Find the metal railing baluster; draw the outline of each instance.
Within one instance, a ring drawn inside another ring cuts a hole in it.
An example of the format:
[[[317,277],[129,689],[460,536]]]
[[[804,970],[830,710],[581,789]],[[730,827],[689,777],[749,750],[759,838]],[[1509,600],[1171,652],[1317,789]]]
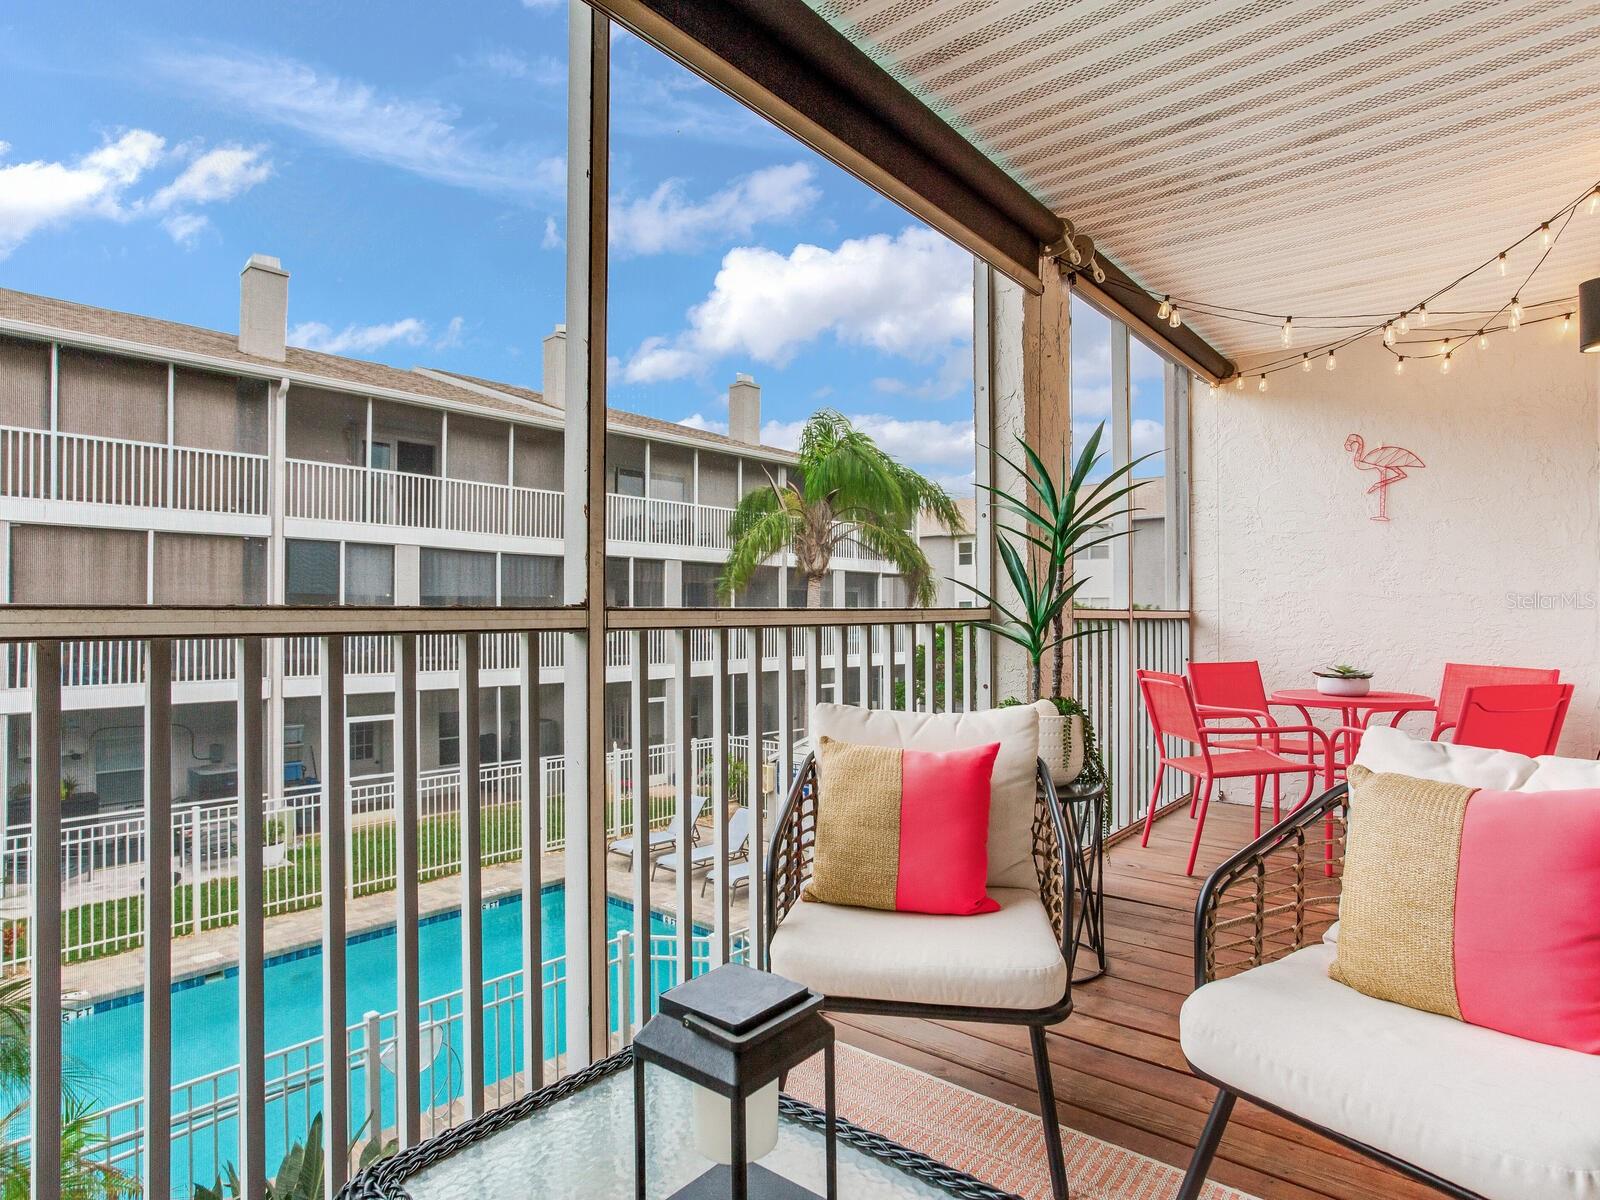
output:
[[[237,736],[238,829],[239,1025],[239,1138],[238,1171],[248,1198],[259,1200],[267,1177],[266,1149],[265,1012],[264,979],[264,783],[265,717],[262,693],[263,638],[245,637],[238,643]]]
[[[714,918],[710,966],[715,967],[728,961],[730,944],[728,870],[729,847],[729,789],[728,750],[729,728],[727,672],[729,640],[727,628],[715,629],[710,680],[712,700],[712,787],[714,828],[713,857],[715,876],[713,891]],[[683,869],[688,871],[689,863],[683,862]]]
[[[171,946],[174,879],[171,869],[171,829],[172,643],[167,639],[153,639],[148,646],[144,713],[145,829],[146,860],[144,876],[144,1097],[165,1097],[171,1095]],[[171,1103],[147,1102],[144,1133],[144,1195],[166,1198],[171,1193]]]
[[[650,817],[649,757],[646,747],[648,736],[648,644],[644,631],[633,631],[630,640],[630,708],[633,808],[632,835],[633,839],[632,876],[635,953],[632,965],[633,981],[631,1001],[635,1028],[641,1027],[650,1016],[652,971],[651,962],[652,935],[649,879],[651,822]],[[619,996],[619,1004],[630,1003],[628,996]],[[613,800],[620,805],[622,797]]]
[[[480,682],[481,638],[475,632],[458,636],[458,738],[461,775],[459,798],[461,896],[460,948],[461,952],[464,1110],[468,1118],[482,1114],[484,1101],[484,1054],[482,904],[482,819]]]
[[[521,782],[520,826],[523,850],[521,868],[523,914],[520,946],[523,984],[522,1040],[524,1051],[523,1062],[527,1091],[544,1087],[544,1058],[542,907],[543,798],[539,751],[540,706],[538,693],[540,676],[538,633],[519,633],[520,648],[519,679],[519,766]]]
[[[34,645],[32,731],[33,857],[28,932],[32,962],[30,978],[31,1045],[29,1111],[30,1154],[34,1162],[54,1164],[61,1161],[62,1123],[62,1040],[61,1001],[62,887],[61,836],[61,735],[60,642],[42,641]],[[30,1200],[61,1200],[61,1175],[53,1169],[31,1171]]]
[[[677,977],[680,982],[687,982],[693,974],[693,872],[687,868],[691,860],[693,823],[699,811],[692,746],[692,724],[690,710],[691,635],[688,629],[680,628],[673,633],[675,646],[672,667],[672,708],[676,724],[675,769],[675,789],[679,815],[674,827],[677,835],[674,848],[680,868],[675,874],[676,894],[676,947]]]
[[[419,1072],[420,1067],[418,949],[418,825],[417,634],[405,633],[397,637],[394,726],[397,755],[394,789],[397,942],[395,1058],[397,1137],[401,1150],[417,1144],[421,1139]]]
[[[321,733],[324,781],[320,801],[320,862],[322,882],[323,1030],[323,1064],[341,1064],[348,1061],[346,954],[347,839],[345,716],[345,642],[341,636],[320,638],[321,690]],[[346,1070],[325,1070],[323,1084],[325,1147],[323,1194],[333,1196],[348,1178],[350,1145],[349,1080]],[[382,1128],[366,1129],[366,1138],[382,1143]]]

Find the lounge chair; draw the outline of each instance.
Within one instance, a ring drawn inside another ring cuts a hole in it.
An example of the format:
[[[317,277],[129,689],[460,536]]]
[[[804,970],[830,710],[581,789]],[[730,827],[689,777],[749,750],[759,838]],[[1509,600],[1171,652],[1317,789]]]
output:
[[[667,828],[649,832],[646,853],[651,857],[676,847],[678,840],[677,822],[673,821]],[[697,797],[698,803],[693,820],[689,828],[689,838],[691,842],[698,841],[698,824],[711,807],[711,796]],[[630,858],[634,858],[634,838],[629,836],[613,840],[608,846],[608,852]]]
[[[728,884],[730,895],[742,883],[748,888],[751,871],[751,863],[747,860],[729,864]],[[714,866],[707,874],[702,885],[702,895],[715,883],[718,877],[718,872]]]
[[[727,831],[728,859],[732,860],[747,855],[749,842],[749,824],[750,818],[748,809],[742,807],[730,816]],[[704,867],[714,866],[716,854],[715,843],[696,846],[691,850],[689,868],[691,873]],[[681,857],[675,850],[656,859],[652,867],[652,879],[657,868],[664,868],[676,873],[680,870]]]

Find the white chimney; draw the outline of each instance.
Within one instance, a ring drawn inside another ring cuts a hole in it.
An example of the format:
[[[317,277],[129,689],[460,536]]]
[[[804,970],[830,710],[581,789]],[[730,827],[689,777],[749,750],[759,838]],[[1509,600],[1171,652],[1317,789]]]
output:
[[[241,274],[239,348],[244,353],[281,362],[285,359],[287,323],[287,294],[289,274],[282,269],[279,258],[254,253]]]
[[[566,324],[557,324],[552,332],[542,340],[542,372],[543,398],[547,404],[565,408],[565,392],[567,352]]]
[[[734,440],[754,445],[759,444],[761,419],[760,406],[760,388],[749,374],[739,372],[729,390],[729,436]]]

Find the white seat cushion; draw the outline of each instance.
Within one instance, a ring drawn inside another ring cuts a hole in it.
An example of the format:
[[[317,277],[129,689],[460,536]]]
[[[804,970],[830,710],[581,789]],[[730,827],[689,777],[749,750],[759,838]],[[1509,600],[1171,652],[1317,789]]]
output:
[[[1028,705],[955,714],[908,713],[820,703],[813,709],[811,727],[813,738],[828,736],[847,743],[918,750],[942,751],[1000,743],[992,775],[987,880],[992,887],[1035,888],[1038,884],[1032,856],[1032,829],[1036,805],[1036,768],[1039,746],[1038,712]]]
[[[1466,746],[1414,737],[1404,731],[1375,725],[1364,732],[1355,762],[1376,772],[1400,774],[1416,778],[1500,791],[1520,791],[1538,766],[1535,759],[1510,752]]]
[[[1067,987],[1067,967],[1036,889],[991,888],[988,893],[1002,906],[997,912],[966,917],[893,912],[806,902],[796,903],[772,937],[771,969],[828,996],[907,1002],[1024,1010],[1046,1009],[1061,1001]]]
[[[1316,944],[1277,962],[1205,986],[1188,997],[1180,1015],[1182,1048],[1192,1066],[1231,1087],[1406,1161],[1493,1200],[1595,1200],[1600,1197],[1600,1057],[1543,1045],[1364,996],[1326,976],[1335,947]]]

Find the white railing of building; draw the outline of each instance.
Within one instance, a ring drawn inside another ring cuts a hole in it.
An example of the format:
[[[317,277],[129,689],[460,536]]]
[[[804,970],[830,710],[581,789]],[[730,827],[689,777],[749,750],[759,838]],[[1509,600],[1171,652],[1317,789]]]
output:
[[[1187,614],[1096,615],[1078,617],[1075,628],[1085,635],[1073,641],[1075,694],[1088,711],[1095,728],[1112,795],[1108,833],[1142,820],[1148,810],[1158,759],[1158,748],[1138,690],[1135,671],[1145,669],[1180,674],[1187,670],[1190,642],[1190,622]],[[1165,804],[1185,794],[1184,777],[1168,771],[1158,803]]]
[[[172,1197],[189,1198],[195,1185],[211,1185],[234,1154],[238,1072],[235,1066],[179,1082],[172,1087]],[[391,1135],[394,1113],[383,1083],[394,1070],[395,1013],[368,1012],[362,1021],[348,1026],[346,1071],[352,1107],[350,1125],[364,1144],[376,1131],[385,1141]],[[268,1125],[278,1145],[286,1147],[304,1140],[320,1107],[325,1070],[320,1037],[268,1051],[265,1071],[268,1093]],[[421,1069],[423,1094],[435,1100],[423,1113],[425,1135],[431,1136],[452,1124],[451,1103],[461,1095],[461,989],[423,1000],[418,1013],[420,1041],[433,1052]],[[527,1075],[519,1069],[518,1010],[525,1000],[523,973],[518,970],[484,981],[482,1001],[490,1105],[509,1103],[527,1091]],[[88,1117],[88,1131],[97,1145],[93,1158],[136,1178],[143,1172],[145,1147],[145,1101],[141,1098],[106,1107]],[[607,965],[615,995],[629,995],[636,961],[631,931],[621,930],[607,941]],[[565,958],[559,956],[543,962],[544,1029],[559,1032],[565,987]],[[679,983],[673,933],[652,936],[652,988],[659,993]],[[557,1033],[545,1056],[546,1077],[555,1078],[562,1074],[565,1054]],[[711,962],[710,937],[693,936],[693,973],[703,973]],[[632,1039],[631,1011],[622,1003],[612,1035],[619,1045]],[[748,931],[735,933],[734,961],[748,961]]]
[[[258,516],[268,515],[268,461],[267,456],[8,426],[0,427],[0,497]]]
[[[286,464],[286,516],[343,523],[372,524],[505,536],[556,539],[562,538],[562,495],[557,491],[289,458]]]

